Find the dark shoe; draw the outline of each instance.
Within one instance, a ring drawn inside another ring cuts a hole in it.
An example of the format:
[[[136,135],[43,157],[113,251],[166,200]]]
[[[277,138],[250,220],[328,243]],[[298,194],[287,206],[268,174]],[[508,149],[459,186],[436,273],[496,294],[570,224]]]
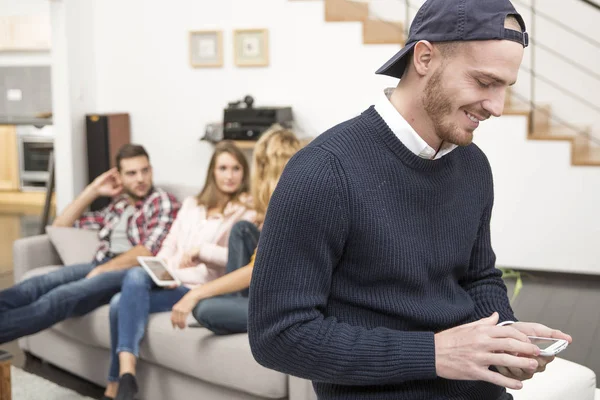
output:
[[[119,379],[119,385],[117,394],[114,400],[133,400],[138,391],[138,387],[136,379],[134,375],[129,373],[122,375]]]
[[[99,400],[114,400],[114,399],[105,395]]]

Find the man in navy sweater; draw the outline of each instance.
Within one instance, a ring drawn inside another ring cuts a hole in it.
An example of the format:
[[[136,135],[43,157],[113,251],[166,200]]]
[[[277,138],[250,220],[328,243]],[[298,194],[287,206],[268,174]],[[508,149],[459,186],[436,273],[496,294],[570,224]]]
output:
[[[515,82],[528,39],[524,22],[509,0],[428,0],[416,14],[406,46],[377,72],[402,79],[397,87],[360,115],[323,133],[289,162],[272,197],[260,241],[250,291],[249,330],[251,349],[258,362],[269,368],[312,380],[319,399],[397,399],[511,399],[505,388],[521,389],[522,381],[543,370],[551,358],[539,357],[539,349],[528,341],[527,334],[571,340],[570,336],[539,324],[515,321],[490,241],[490,222],[493,200],[492,172],[485,156],[472,142],[473,132],[484,119],[502,114],[506,88]]]

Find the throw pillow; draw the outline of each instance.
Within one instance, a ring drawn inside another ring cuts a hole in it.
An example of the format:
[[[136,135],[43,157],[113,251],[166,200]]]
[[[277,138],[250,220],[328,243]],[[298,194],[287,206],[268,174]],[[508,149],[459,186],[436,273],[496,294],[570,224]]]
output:
[[[51,242],[55,248],[64,265],[69,265],[92,262],[100,244],[98,237],[98,232],[95,230],[82,229],[70,227],[58,227],[46,226],[46,232]]]

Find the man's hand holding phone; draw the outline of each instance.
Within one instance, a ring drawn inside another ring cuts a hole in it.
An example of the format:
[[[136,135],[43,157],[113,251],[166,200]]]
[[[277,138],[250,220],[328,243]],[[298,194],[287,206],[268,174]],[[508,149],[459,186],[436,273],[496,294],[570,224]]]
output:
[[[572,337],[558,330],[552,329],[537,323],[519,322],[509,325],[527,335],[529,340],[535,345],[540,338],[552,339],[556,342],[540,349],[540,355],[534,357],[538,364],[536,370],[529,370],[500,366],[496,366],[498,372],[507,377],[523,381],[532,378],[535,373],[541,372],[545,371],[547,365],[554,360],[556,354],[561,351],[572,342]]]
[[[526,334],[516,329],[512,325],[506,326],[497,326],[499,317],[496,312],[489,317],[467,324],[458,326],[435,334],[435,358],[437,375],[442,378],[458,380],[481,380],[512,389],[521,389],[523,385],[519,378],[512,377],[490,370],[489,366],[498,366],[528,370],[535,370],[538,366],[538,361],[534,358],[540,355],[540,349],[529,342]]]
[[[554,357],[542,357],[540,348],[532,343],[527,335],[533,335],[566,340],[570,343],[571,337],[559,331],[551,329],[540,324],[519,322],[511,325],[497,326],[499,315],[495,313],[488,317],[468,324],[462,325],[435,334],[436,368],[437,375],[446,379],[469,380],[481,380],[512,389],[521,389],[523,385],[521,381],[531,378],[535,373],[543,371],[548,363],[552,361]],[[495,366],[498,372],[490,370],[490,366]]]

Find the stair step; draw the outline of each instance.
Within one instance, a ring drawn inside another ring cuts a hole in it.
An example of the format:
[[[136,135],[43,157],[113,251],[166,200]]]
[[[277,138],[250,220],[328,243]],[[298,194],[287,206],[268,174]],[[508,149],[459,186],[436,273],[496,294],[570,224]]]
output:
[[[387,21],[376,19],[368,19],[363,22],[363,44],[398,44],[403,46],[405,42],[405,35],[403,23],[392,21]]]
[[[325,20],[329,22],[359,22],[366,21],[369,16],[368,4],[349,0],[325,0]]]
[[[533,132],[542,131],[547,131],[551,129],[550,122],[551,124],[551,111],[552,113],[551,105],[547,104],[542,105],[538,105],[533,111]]]
[[[590,134],[591,130],[590,126],[573,126],[573,128],[561,125],[548,125],[537,129],[529,135],[529,139],[536,140],[573,140],[583,138],[585,143],[588,141],[582,133]]]
[[[502,115],[514,115],[525,116],[529,116],[530,112],[530,108],[523,106],[518,106],[512,105],[509,107],[505,107],[505,108]]]
[[[589,140],[583,135],[579,135],[578,137],[573,140],[572,155],[572,165],[581,166],[600,166],[600,147],[596,146],[592,146]]]
[[[577,135],[574,131],[567,128],[559,127],[552,127],[547,130],[537,130],[533,133],[527,137],[531,140],[552,140],[556,141],[565,140],[570,141],[574,139]]]

